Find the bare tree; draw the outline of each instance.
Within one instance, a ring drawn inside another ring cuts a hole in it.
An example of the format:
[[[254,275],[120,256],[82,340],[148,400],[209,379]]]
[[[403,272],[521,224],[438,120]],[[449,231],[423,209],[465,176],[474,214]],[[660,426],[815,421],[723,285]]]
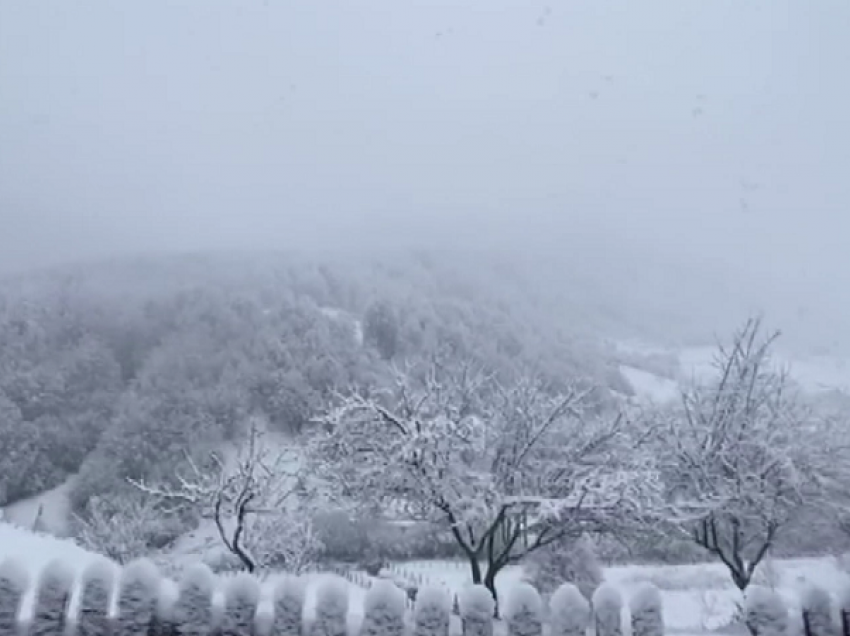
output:
[[[309,522],[309,517],[295,512],[291,505],[305,486],[300,458],[295,449],[274,454],[261,442],[266,427],[255,417],[249,425],[245,442],[239,449],[233,461],[228,462],[217,453],[211,453],[207,466],[201,466],[187,455],[188,475],[176,474],[176,486],[150,485],[142,481],[128,480],[135,486],[144,492],[175,503],[197,507],[203,516],[214,520],[220,538],[227,549],[239,559],[247,571],[252,572],[270,562],[287,567],[281,544],[275,544],[276,537],[288,534],[283,527],[292,529]],[[293,554],[299,553],[295,542],[300,539],[314,543],[311,530],[307,527],[286,538],[291,542],[288,548]]]
[[[597,530],[616,519],[636,517],[659,490],[649,459],[625,418],[616,416],[606,420],[585,415],[592,403],[590,391],[575,389],[555,394],[541,381],[524,377],[506,388],[473,364],[447,365],[435,361],[422,372],[410,368],[396,373],[396,384],[390,391],[366,396],[356,393],[340,397],[339,404],[320,417],[322,433],[313,442],[312,457],[315,470],[344,497],[356,498],[402,515],[435,522],[448,529],[468,559],[473,581],[487,586],[495,596],[495,578],[503,568],[548,545],[588,529]]]
[[[166,524],[160,512],[148,497],[122,497],[110,498],[94,497],[87,502],[85,514],[74,515],[74,535],[84,548],[104,555],[122,564],[147,554],[152,548],[152,539],[158,531],[164,529]]]
[[[781,530],[806,506],[816,506],[825,500],[826,480],[817,424],[798,397],[785,372],[772,366],[770,352],[779,332],[762,335],[761,320],[751,319],[735,334],[730,347],[719,345],[716,360],[716,375],[709,383],[695,384],[683,393],[681,406],[670,419],[663,439],[670,499],[674,510],[673,519],[699,545],[717,557],[727,567],[736,586],[743,591],[748,586],[757,567],[774,545]]]

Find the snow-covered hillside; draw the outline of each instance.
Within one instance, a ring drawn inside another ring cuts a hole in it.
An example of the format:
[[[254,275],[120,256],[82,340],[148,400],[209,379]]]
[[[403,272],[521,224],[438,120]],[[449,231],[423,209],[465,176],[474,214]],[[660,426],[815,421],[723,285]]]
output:
[[[698,346],[675,349],[639,342],[614,342],[615,349],[629,358],[637,356],[671,356],[679,362],[675,380],[634,364],[621,364],[618,368],[634,389],[638,399],[658,403],[664,403],[677,398],[683,385],[693,380],[701,381],[710,377],[716,370],[715,365],[716,346]],[[850,392],[850,361],[844,359],[824,356],[801,357],[788,355],[778,351],[774,356],[773,361],[777,368],[787,369],[791,377],[805,391],[813,393],[835,390]]]
[[[34,497],[19,501],[0,509],[2,519],[20,527],[31,528],[35,525],[47,532],[59,536],[67,536],[71,505],[69,495],[74,483],[73,476],[59,486]]]

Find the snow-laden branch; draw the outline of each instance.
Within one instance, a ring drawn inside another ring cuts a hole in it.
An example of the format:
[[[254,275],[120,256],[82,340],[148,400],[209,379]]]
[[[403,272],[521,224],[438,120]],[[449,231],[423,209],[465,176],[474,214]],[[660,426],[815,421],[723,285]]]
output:
[[[683,394],[680,407],[667,413],[660,455],[667,491],[667,520],[681,526],[697,543],[724,561],[741,590],[748,585],[756,566],[774,543],[778,534],[803,508],[823,505],[827,500],[831,461],[825,457],[823,427],[795,390],[785,370],[776,368],[769,355],[778,333],[762,335],[760,320],[749,320],[735,336],[730,346],[718,346],[715,377],[711,381],[691,386]]]
[[[469,362],[455,367],[434,364],[421,373],[411,370],[396,375],[393,391],[367,395],[356,393],[339,396],[338,402],[319,419],[321,433],[313,441],[312,460],[316,471],[343,496],[362,497],[390,508],[404,507],[447,527],[468,555],[489,558],[498,568],[533,550],[589,525],[599,528],[612,518],[638,515],[661,495],[660,480],[633,424],[624,417],[603,417],[592,414],[592,391],[575,387],[556,394],[535,378],[522,378],[507,387]]]
[[[186,461],[189,474],[175,474],[175,485],[149,484],[142,480],[128,480],[138,489],[161,500],[179,505],[191,505],[215,522],[221,540],[227,549],[239,558],[250,572],[273,556],[258,554],[269,552],[264,545],[271,537],[267,530],[271,527],[293,526],[286,520],[293,512],[286,509],[303,492],[305,485],[303,462],[296,451],[286,450],[273,453],[270,446],[263,444],[265,428],[262,422],[252,419],[244,442],[234,457],[228,461],[215,452],[210,455],[208,465],[202,467],[187,454]],[[301,529],[296,535],[313,542],[310,529]]]

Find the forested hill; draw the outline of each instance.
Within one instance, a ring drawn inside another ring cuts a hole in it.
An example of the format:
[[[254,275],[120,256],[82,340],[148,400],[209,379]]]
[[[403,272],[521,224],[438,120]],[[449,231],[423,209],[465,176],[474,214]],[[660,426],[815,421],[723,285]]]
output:
[[[271,254],[207,253],[115,259],[3,278],[0,290],[0,506],[46,490],[79,473],[73,494],[77,506],[102,489],[114,489],[127,476],[166,477],[187,450],[199,455],[233,437],[250,412],[262,414],[276,429],[297,434],[337,389],[377,386],[387,381],[393,365],[420,359],[439,350],[461,358],[472,358],[500,373],[531,370],[558,383],[580,378],[606,389],[630,392],[605,338],[641,338],[671,345],[711,340],[711,335],[727,331],[746,314],[747,289],[726,285],[711,271],[667,267],[642,257],[639,268],[621,254],[568,252],[555,258],[532,253],[520,258],[466,251],[386,252],[379,254]]]
[[[473,358],[503,373],[522,366],[561,381],[579,377],[624,390],[623,380],[587,332],[552,313],[552,300],[509,263],[474,256],[423,254],[377,258],[204,254],[115,260],[5,279],[0,297],[0,407],[0,506],[62,483],[71,474],[80,473],[73,499],[80,506],[93,494],[116,487],[127,476],[155,478],[172,469],[187,450],[199,454],[234,435],[249,413],[262,413],[276,429],[297,433],[337,388],[380,385],[393,364],[429,355],[438,349]]]

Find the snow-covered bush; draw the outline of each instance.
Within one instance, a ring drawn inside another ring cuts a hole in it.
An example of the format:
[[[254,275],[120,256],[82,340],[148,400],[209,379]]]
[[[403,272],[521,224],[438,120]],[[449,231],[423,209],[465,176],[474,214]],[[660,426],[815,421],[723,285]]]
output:
[[[156,567],[150,560],[140,559],[129,564],[123,568],[119,580],[117,605],[118,613],[116,624],[117,636],[135,636],[146,633],[148,628],[154,621],[156,614],[160,576]]]
[[[179,633],[184,636],[209,636],[214,624],[212,601],[212,597],[214,586],[214,576],[211,570],[204,564],[199,563],[187,569],[179,583],[179,596],[172,610],[172,620]]]
[[[362,518],[353,516],[344,510],[333,510],[316,514],[313,519],[313,527],[315,535],[322,544],[322,559],[341,562],[356,562],[371,548],[370,529],[373,524]]]
[[[273,599],[274,616],[271,633],[277,636],[301,636],[303,631],[303,613],[305,601],[305,581],[293,576],[285,576],[274,586]]]
[[[753,636],[786,636],[788,629],[788,612],[780,596],[771,589],[761,586],[750,586],[746,591],[744,608],[745,614],[745,624]]]
[[[150,497],[131,492],[109,497],[92,497],[81,514],[75,516],[72,521],[73,534],[78,543],[87,550],[101,554],[123,564],[144,556],[155,550],[163,547],[180,535],[187,528],[178,516],[166,514],[157,509]]]
[[[592,606],[596,636],[621,636],[623,631],[621,614],[623,605],[622,597],[618,590],[609,584],[603,583],[596,590],[592,598]]]
[[[260,594],[260,586],[256,578],[247,573],[240,573],[231,579],[228,583],[225,594],[225,606],[221,632],[223,636],[251,636],[254,632],[254,627]]]
[[[803,592],[801,599],[803,624],[806,636],[832,636],[834,629],[832,617],[832,605],[829,593],[819,586],[810,585]]]
[[[392,582],[385,579],[378,579],[366,593],[363,610],[364,615],[360,630],[360,636],[403,636],[405,628],[404,618],[406,601],[405,593]]]
[[[545,597],[550,596],[563,582],[573,583],[585,598],[591,598],[596,589],[603,582],[603,571],[592,543],[586,536],[571,542],[556,542],[531,554],[529,582]]]
[[[66,628],[66,618],[74,580],[74,573],[64,561],[55,560],[49,563],[42,572],[36,584],[37,588],[34,609],[30,631],[31,636],[56,636],[63,633]]]
[[[29,585],[29,576],[25,568],[18,562],[10,559],[0,563],[0,634],[16,634],[18,629],[17,625],[21,604]]]
[[[448,591],[444,588],[432,585],[428,585],[418,591],[415,604],[413,636],[449,636],[449,632],[452,604]]]
[[[664,636],[664,626],[662,608],[662,599],[659,589],[650,583],[644,583],[635,591],[630,600],[629,605],[631,617],[632,636]]]
[[[382,570],[387,566],[387,559],[381,554],[381,550],[375,546],[371,546],[357,562],[357,567],[371,576],[378,576]]]
[[[585,636],[591,617],[590,605],[587,599],[583,596],[578,587],[571,583],[564,583],[556,589],[550,597],[549,610],[549,619],[551,631],[551,636]]]
[[[175,621],[175,613],[180,595],[180,587],[174,580],[167,578],[162,578],[159,583],[156,599],[156,606],[153,621],[149,632],[149,636],[175,636],[177,633],[177,625]]]
[[[463,636],[493,636],[493,620],[495,609],[495,601],[489,590],[481,585],[471,585],[462,591],[459,597],[459,606],[462,623]]]
[[[347,628],[347,616],[349,604],[349,593],[347,580],[334,576],[327,576],[318,586],[316,591],[315,616],[311,629],[311,636],[346,636]]]
[[[506,621],[509,636],[542,636],[543,631],[542,600],[537,590],[528,583],[519,583],[509,593],[504,604],[504,616]]]
[[[245,545],[258,569],[271,569],[282,570],[292,574],[300,574],[313,568],[320,560],[323,548],[322,542],[314,531],[311,518],[307,513],[294,512],[290,511],[277,514],[256,515],[247,526]]]
[[[105,560],[100,560],[93,563],[85,569],[82,575],[82,591],[76,619],[77,632],[78,636],[105,636],[110,633],[111,628],[109,614],[111,595],[116,575],[116,569],[113,563]]]

